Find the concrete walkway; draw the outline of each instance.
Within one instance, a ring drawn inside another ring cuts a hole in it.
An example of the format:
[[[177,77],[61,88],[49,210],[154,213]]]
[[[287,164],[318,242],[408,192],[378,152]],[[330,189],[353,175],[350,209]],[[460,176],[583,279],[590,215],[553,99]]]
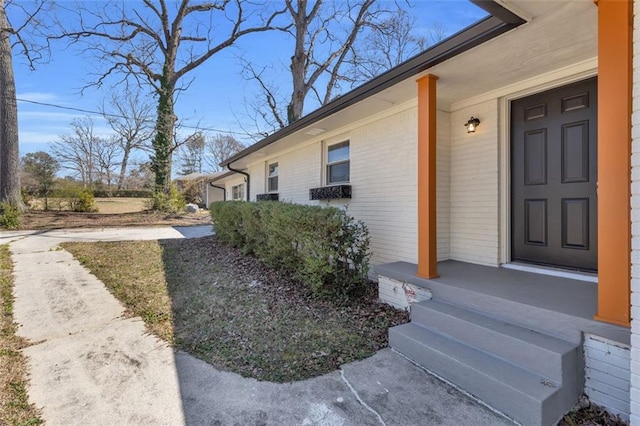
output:
[[[369,359],[345,365],[339,371],[309,380],[287,384],[262,382],[221,371],[180,351],[176,351],[145,331],[144,324],[139,318],[127,319],[122,317],[123,307],[100,282],[58,245],[62,241],[93,241],[197,237],[210,233],[210,227],[200,228],[134,228],[69,231],[0,233],[0,243],[10,243],[15,275],[15,320],[20,324],[19,333],[34,344],[23,351],[29,358],[30,378],[29,397],[42,411],[47,425],[455,425],[507,425],[511,423],[415,366],[391,350],[384,350]]]

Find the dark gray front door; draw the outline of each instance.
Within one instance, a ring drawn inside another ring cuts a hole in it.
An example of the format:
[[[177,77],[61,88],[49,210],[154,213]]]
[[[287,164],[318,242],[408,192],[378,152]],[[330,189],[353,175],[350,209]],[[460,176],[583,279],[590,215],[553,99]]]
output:
[[[582,270],[597,270],[597,200],[596,195],[597,161],[597,79],[593,78],[511,102],[511,188],[512,260],[564,267]]]

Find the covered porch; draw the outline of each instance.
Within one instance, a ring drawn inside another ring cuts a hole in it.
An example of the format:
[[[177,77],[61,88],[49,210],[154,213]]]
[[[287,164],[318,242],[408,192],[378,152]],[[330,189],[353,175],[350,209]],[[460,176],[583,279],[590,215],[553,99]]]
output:
[[[563,241],[555,245],[576,258],[584,247],[574,247],[567,236],[579,228],[584,231],[585,247],[595,246],[597,259],[585,269],[598,271],[597,301],[591,319],[623,326],[630,326],[630,186],[631,26],[632,8],[629,2],[601,0],[563,4],[567,10],[561,11],[550,5],[522,3],[524,10],[530,7],[533,18],[516,30],[431,69],[417,79],[418,158],[417,171],[417,260],[416,276],[432,280],[440,275],[438,260],[452,259],[497,266],[525,258],[514,253],[524,231],[522,207],[525,203],[534,219],[525,225],[538,224],[544,238],[527,240],[524,244],[552,247],[545,235],[562,235]],[[521,142],[517,127],[525,114],[516,115],[515,102],[550,89],[557,89],[597,76],[597,89],[583,107],[597,106],[596,118],[562,124],[562,132],[548,137],[546,126],[534,120],[547,116],[547,99],[539,101],[544,113],[524,119],[536,123],[522,133],[531,138]],[[509,62],[513,52],[502,58],[508,66],[496,66],[497,50],[513,46],[524,52],[536,52],[543,33],[551,44],[567,42],[567,51],[587,56],[597,53],[596,61],[575,62],[561,69],[565,56],[532,61],[539,67],[538,77],[506,88],[491,77],[498,72],[505,80],[524,77],[532,67]],[[577,191],[566,194],[538,191],[544,183],[557,181],[567,188],[571,179],[565,179],[565,173],[571,166],[562,164],[562,177],[555,177],[547,152],[554,143],[565,151],[552,158],[574,158],[569,146],[580,146],[596,136],[597,149],[585,148],[584,167],[591,171],[576,179],[593,186],[594,197],[590,199]],[[456,99],[459,83],[456,73],[473,67],[476,71],[472,79],[466,74],[474,89],[482,86],[487,93],[465,100]],[[466,138],[462,134],[462,122],[470,115],[483,120],[479,130]],[[573,267],[556,252],[554,261],[532,259],[532,263]],[[577,123],[590,123],[591,127],[572,141],[570,128]],[[516,195],[515,182],[531,188],[523,203]],[[519,177],[527,167],[539,173],[540,180]],[[572,23],[574,34],[559,34],[560,22]],[[585,212],[582,216],[568,204],[576,200],[582,201]],[[581,44],[578,32],[586,28],[590,35],[588,45]],[[562,204],[563,213],[549,213],[553,202]],[[440,115],[449,105],[451,112],[446,121]],[[572,223],[570,219],[578,217],[585,223]],[[514,148],[523,145],[527,156]],[[535,164],[532,159],[539,154],[541,161]],[[448,136],[450,146],[442,147]],[[546,23],[543,18],[559,20]]]

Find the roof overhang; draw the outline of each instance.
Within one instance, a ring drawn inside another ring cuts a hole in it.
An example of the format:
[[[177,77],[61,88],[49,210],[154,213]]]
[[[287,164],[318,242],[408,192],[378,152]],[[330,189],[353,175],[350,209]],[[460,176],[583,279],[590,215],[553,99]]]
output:
[[[237,178],[237,174],[233,171],[227,170],[228,171],[218,172],[214,178],[208,179],[209,184],[214,185],[224,184],[226,182],[231,179],[233,179]]]
[[[214,181],[220,179],[225,176],[231,174],[229,171],[225,170],[211,173],[202,173],[196,172],[181,176],[175,178],[174,181]]]
[[[224,167],[241,159],[318,122],[391,87],[400,82],[417,75],[439,63],[443,62],[510,30],[526,22],[526,21],[497,2],[490,0],[472,0],[473,3],[489,12],[490,16],[442,41],[434,45],[424,52],[393,68],[372,80],[345,94],[258,142],[219,164]]]
[[[588,62],[591,68],[597,55],[597,8],[591,0],[559,2],[531,0],[473,1],[492,15],[435,45],[428,50],[344,95],[222,162],[221,165],[241,170],[254,163],[303,142],[328,137],[345,127],[416,99],[417,95],[416,79],[427,73],[438,75],[438,108],[447,111],[457,105],[517,83],[580,62]]]

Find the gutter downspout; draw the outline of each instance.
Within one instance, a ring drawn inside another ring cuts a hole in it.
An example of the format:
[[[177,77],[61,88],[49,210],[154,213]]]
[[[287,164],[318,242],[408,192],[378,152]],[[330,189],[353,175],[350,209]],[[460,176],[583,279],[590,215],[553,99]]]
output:
[[[231,167],[231,163],[229,163],[228,165],[227,163],[227,168],[231,171],[244,175],[246,177],[247,189],[246,197],[246,201],[250,201],[250,177],[249,173],[236,169],[235,169]]]
[[[209,185],[212,187],[223,190],[223,201],[226,201],[226,188],[221,186],[215,185],[214,186],[213,182],[209,182]]]

